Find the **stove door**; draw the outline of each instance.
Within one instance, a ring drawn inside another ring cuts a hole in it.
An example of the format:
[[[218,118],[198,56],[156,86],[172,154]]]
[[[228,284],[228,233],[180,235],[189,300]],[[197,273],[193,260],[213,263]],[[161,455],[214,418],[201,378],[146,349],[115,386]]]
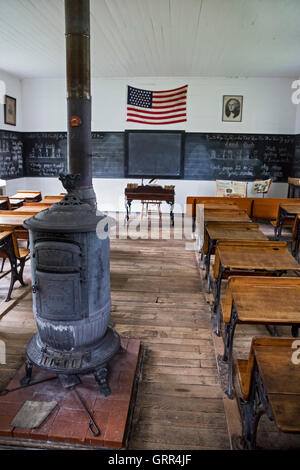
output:
[[[36,272],[36,281],[35,290],[37,315],[45,319],[56,321],[67,321],[78,320],[82,318],[81,309],[81,290],[80,273],[56,273],[42,272],[38,270]]]
[[[81,266],[81,250],[79,245],[72,241],[46,240],[37,240],[35,244],[34,257],[35,255],[36,268],[41,271],[54,272],[63,272],[61,273],[79,271]]]

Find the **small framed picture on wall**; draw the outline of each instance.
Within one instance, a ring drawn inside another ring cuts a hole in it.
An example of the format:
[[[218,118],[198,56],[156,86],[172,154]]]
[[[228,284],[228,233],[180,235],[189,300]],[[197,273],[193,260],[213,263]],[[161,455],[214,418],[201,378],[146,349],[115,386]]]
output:
[[[244,96],[236,95],[224,95],[223,98],[223,102],[222,121],[227,122],[241,122],[242,120],[243,97]]]
[[[4,118],[4,123],[7,124],[16,126],[16,99],[5,94]]]

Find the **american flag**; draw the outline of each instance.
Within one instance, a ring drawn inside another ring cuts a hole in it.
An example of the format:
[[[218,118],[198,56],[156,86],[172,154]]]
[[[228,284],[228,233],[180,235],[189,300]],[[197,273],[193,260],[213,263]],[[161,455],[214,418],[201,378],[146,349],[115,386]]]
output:
[[[148,124],[172,124],[186,121],[186,102],[188,85],[186,85],[181,87],[170,90],[162,91],[152,91],[140,89],[128,86],[127,111],[127,121]]]

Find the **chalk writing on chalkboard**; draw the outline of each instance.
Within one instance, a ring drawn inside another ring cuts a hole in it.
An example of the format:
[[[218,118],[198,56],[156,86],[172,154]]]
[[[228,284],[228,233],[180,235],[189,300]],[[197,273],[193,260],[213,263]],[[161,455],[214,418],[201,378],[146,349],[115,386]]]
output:
[[[67,133],[26,133],[24,136],[24,157],[27,176],[58,177],[59,173],[67,171]],[[119,178],[124,177],[124,133],[120,132],[92,132],[92,164],[94,177]]]
[[[292,170],[290,175],[288,176],[292,176],[298,178],[300,177],[300,134],[299,134],[295,136],[295,153]]]
[[[188,133],[186,135],[185,168],[184,179],[207,179],[209,180],[220,179],[253,181],[255,179],[267,179],[272,178],[273,181],[286,181],[291,169],[294,156],[294,135],[233,134],[214,134]]]
[[[184,178],[190,180],[214,180],[218,179],[242,181],[252,181],[256,179],[271,179],[275,182],[286,181],[289,176],[300,177],[300,135],[246,134],[195,133],[185,133],[184,170]],[[67,156],[67,134],[63,132],[44,132],[22,133],[6,131],[0,131],[0,178],[6,179],[24,176],[53,177],[58,177],[59,173],[68,171]],[[92,156],[93,176],[100,178],[124,178],[125,132],[92,132]]]
[[[14,132],[4,131],[0,131],[0,178],[5,179],[9,179],[21,177],[23,176],[23,145],[20,133]]]
[[[24,157],[27,177],[28,176],[58,177],[59,173],[67,171],[67,139],[66,133],[26,133],[24,136]]]

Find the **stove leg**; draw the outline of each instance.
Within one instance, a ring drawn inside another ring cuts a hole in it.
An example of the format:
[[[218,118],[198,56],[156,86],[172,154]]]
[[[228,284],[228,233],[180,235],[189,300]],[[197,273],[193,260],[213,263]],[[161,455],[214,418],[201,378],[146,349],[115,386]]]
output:
[[[32,374],[33,363],[28,359],[25,362],[25,376],[21,379],[20,383],[22,386],[27,385],[29,385],[31,380]]]
[[[103,368],[97,369],[94,373],[95,379],[99,386],[100,390],[101,393],[105,396],[109,396],[111,393],[109,386],[107,382],[107,377],[108,371],[106,367],[101,367]]]

